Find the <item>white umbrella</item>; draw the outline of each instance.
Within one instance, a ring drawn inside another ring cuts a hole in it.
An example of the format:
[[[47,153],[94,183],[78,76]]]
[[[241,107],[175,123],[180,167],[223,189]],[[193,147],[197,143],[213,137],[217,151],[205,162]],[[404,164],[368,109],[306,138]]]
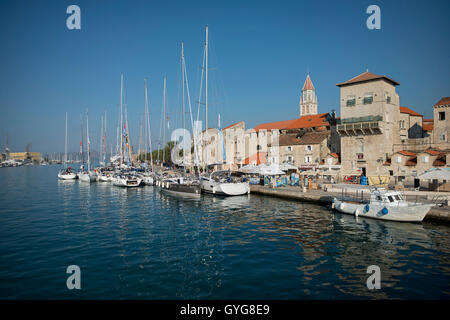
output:
[[[278,168],[280,167],[276,164],[267,165],[263,164],[262,164],[258,166],[257,174],[258,173],[261,175],[284,175],[285,173]]]
[[[239,170],[240,172],[249,173],[257,173],[257,167],[255,165],[251,164],[243,166]]]
[[[440,169],[442,168],[435,168],[427,171],[420,175],[419,176],[418,178],[422,180],[450,180],[450,168]]]

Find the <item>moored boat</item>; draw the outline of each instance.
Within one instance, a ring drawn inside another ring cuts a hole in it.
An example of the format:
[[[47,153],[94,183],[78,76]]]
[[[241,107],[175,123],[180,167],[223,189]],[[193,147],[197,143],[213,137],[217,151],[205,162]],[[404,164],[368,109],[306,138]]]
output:
[[[400,192],[376,188],[371,190],[370,202],[365,203],[341,200],[334,198],[333,199],[332,205],[334,209],[340,212],[357,216],[384,220],[408,222],[421,222],[429,211],[433,205],[432,204],[414,203],[405,201]]]
[[[243,182],[241,178],[242,174],[237,172],[225,171],[216,171],[208,177],[202,177],[201,186],[203,192],[208,193],[221,195],[228,196],[235,196],[242,195],[250,193],[250,188],[248,182]]]

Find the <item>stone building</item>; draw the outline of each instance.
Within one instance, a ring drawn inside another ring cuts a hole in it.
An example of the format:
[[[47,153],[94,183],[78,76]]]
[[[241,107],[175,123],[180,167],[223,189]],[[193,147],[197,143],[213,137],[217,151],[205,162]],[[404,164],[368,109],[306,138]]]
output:
[[[400,143],[400,130],[398,125],[400,118],[400,107],[399,96],[396,91],[396,87],[400,84],[387,76],[381,76],[368,71],[337,85],[340,89],[340,118],[337,124],[337,130],[341,138],[341,160],[342,164],[341,175],[387,175],[388,172],[383,164],[393,151],[393,145]]]
[[[434,118],[433,141],[433,147],[444,149],[450,149],[450,139],[449,141],[450,133],[450,97],[444,97],[437,102],[433,107],[434,111]]]

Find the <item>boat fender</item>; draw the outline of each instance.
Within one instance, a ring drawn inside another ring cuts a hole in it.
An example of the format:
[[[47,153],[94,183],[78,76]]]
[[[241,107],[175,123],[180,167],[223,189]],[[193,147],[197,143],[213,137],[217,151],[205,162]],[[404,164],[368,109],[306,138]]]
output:
[[[359,208],[358,208],[354,211],[355,217],[359,217],[358,216],[360,212]]]
[[[365,210],[365,212],[369,212],[370,208],[369,204],[366,204],[364,208]]]
[[[332,202],[331,207],[333,210],[335,208],[335,204],[336,203]]]
[[[384,215],[388,214],[389,211],[388,210],[385,206],[381,211],[382,214]]]
[[[213,188],[213,194],[217,193],[216,192],[216,188],[214,186]]]
[[[340,210],[343,210],[344,208],[344,203],[341,203],[339,207]]]

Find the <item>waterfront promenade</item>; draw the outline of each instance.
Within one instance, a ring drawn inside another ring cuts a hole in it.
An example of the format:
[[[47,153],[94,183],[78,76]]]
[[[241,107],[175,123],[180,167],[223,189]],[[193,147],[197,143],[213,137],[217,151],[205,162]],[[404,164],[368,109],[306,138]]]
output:
[[[330,206],[332,202],[333,197],[348,199],[368,199],[370,195],[370,188],[357,185],[344,185],[346,184],[334,185],[324,185],[324,190],[305,190],[301,187],[297,186],[287,186],[275,188],[267,186],[251,185],[251,193],[299,201],[315,203],[326,206]],[[430,203],[437,202],[441,203],[450,201],[450,193],[446,192],[407,191],[402,191],[407,201]],[[425,217],[425,221],[432,221],[450,223],[450,208],[447,204],[441,207],[433,207]]]

